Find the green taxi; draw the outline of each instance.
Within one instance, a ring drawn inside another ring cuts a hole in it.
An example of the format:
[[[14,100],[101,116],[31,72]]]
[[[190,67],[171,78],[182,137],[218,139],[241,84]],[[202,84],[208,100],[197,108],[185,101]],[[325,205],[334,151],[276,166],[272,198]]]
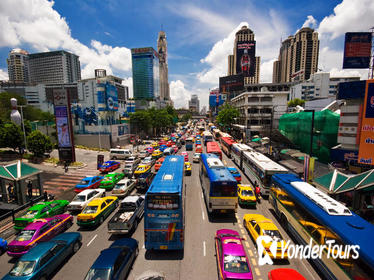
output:
[[[126,176],[122,173],[108,173],[110,174],[106,174],[100,184],[100,188],[107,189],[105,190],[109,190],[113,189],[117,182],[118,182]]]
[[[36,219],[52,217],[53,216],[64,213],[69,202],[68,200],[53,200],[55,201],[40,202],[34,205],[28,209],[24,215],[15,219],[14,224],[14,229],[21,230]]]

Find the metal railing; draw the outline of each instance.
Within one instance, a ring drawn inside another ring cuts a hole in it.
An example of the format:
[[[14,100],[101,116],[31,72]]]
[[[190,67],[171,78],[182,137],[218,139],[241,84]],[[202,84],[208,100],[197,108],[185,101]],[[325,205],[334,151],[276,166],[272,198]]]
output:
[[[30,206],[31,206],[35,203],[39,202],[39,201],[43,200],[44,197],[43,196],[39,196],[35,198],[33,198],[28,202],[16,208],[11,210],[4,214],[0,216],[0,222],[1,222],[6,219],[10,217],[11,216],[14,222],[15,218],[15,215],[19,212]]]

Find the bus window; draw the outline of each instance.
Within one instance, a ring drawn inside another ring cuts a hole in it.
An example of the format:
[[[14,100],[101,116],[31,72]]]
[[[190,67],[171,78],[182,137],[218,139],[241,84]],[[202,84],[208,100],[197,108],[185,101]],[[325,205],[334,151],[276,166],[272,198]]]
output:
[[[232,185],[230,186],[214,185],[212,189],[212,196],[219,197],[235,197],[236,195],[236,186]]]

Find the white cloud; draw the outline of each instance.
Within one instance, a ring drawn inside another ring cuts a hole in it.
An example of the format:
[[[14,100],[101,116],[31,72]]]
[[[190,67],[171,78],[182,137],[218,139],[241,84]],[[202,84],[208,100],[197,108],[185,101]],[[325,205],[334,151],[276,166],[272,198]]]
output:
[[[311,15],[309,15],[308,14],[307,19],[304,23],[302,27],[309,27],[315,29],[317,26],[317,22],[315,18]]]
[[[262,63],[261,62],[260,71],[260,81],[264,83],[267,82],[272,82],[273,66],[273,62],[277,59],[273,59],[266,61]]]
[[[129,97],[132,98],[133,96],[133,78],[131,77],[127,77],[129,78],[124,78],[123,82],[122,80],[122,85],[124,85],[128,87],[129,91]]]
[[[344,0],[334,8],[334,13],[324,18],[319,25],[318,32],[323,36],[331,37],[332,40],[348,32],[363,31],[368,31],[373,25],[374,1],[370,0]]]
[[[0,80],[9,80],[8,73],[6,69],[0,69]]]
[[[108,74],[112,74],[114,70],[122,72],[126,72],[131,70],[131,54],[129,49],[124,47],[114,47],[103,44],[93,39],[90,46],[86,46],[71,36],[71,32],[67,22],[58,12],[53,9],[54,2],[45,0],[35,0],[31,1],[27,0],[2,0],[0,3],[0,33],[0,46],[16,47],[22,45],[29,45],[37,51],[46,51],[60,49],[66,50],[78,55],[82,66],[82,78],[94,77],[94,69],[99,68],[106,69]]]
[[[191,94],[192,93],[185,88],[185,84],[180,80],[175,80],[177,81],[171,81],[169,85],[170,91],[170,96],[174,103],[174,107],[177,108],[188,108],[188,100],[190,100]]]

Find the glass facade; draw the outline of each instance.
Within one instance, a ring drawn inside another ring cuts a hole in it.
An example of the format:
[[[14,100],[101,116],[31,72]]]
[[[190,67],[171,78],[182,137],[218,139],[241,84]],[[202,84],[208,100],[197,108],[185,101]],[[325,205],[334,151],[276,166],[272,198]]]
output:
[[[154,99],[160,96],[159,89],[159,63],[157,54],[153,48],[142,48],[138,49],[132,49],[132,63],[133,79],[134,99]]]

